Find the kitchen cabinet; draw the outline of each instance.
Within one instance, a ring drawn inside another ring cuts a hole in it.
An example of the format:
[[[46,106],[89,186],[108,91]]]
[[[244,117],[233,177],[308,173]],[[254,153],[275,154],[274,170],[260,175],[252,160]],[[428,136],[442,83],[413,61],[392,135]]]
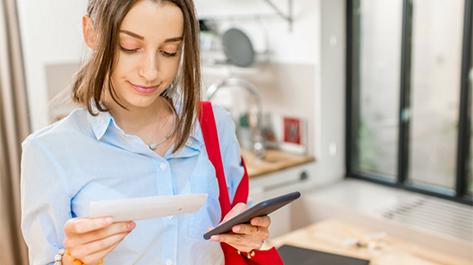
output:
[[[274,150],[268,150],[267,158],[270,160],[278,158],[273,164],[267,161],[260,162],[260,166],[255,162],[246,158],[250,180],[250,197],[255,204],[265,200],[292,192],[297,191],[303,192],[311,188],[314,177],[311,172],[314,172],[315,163],[312,157],[296,155]],[[270,238],[276,237],[291,231],[291,203],[270,214],[272,221],[270,228]],[[243,156],[248,158],[248,154],[243,151]]]

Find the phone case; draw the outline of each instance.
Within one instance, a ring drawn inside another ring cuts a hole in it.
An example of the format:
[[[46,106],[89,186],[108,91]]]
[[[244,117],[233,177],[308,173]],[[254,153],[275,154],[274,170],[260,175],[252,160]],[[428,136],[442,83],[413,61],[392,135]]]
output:
[[[267,215],[280,208],[286,205],[300,197],[300,192],[295,192],[273,198],[262,202],[241,213],[233,218],[222,224],[210,231],[206,233],[203,237],[208,240],[213,235],[222,234],[227,233],[232,231],[232,227],[236,225],[241,224],[250,223],[251,219],[256,217],[263,216]]]

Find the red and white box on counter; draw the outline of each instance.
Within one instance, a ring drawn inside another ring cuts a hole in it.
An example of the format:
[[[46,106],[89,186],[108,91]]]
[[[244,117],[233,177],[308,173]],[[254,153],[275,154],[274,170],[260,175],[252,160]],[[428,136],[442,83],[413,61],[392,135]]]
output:
[[[277,149],[288,152],[303,155],[307,155],[307,129],[306,122],[303,118],[271,113],[273,114],[265,114],[263,120],[263,126],[262,130],[266,145],[268,149]]]

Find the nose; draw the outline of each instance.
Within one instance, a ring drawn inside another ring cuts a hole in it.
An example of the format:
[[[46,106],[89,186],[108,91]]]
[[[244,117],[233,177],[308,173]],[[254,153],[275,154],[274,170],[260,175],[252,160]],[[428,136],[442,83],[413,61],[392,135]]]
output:
[[[139,74],[148,81],[151,81],[156,80],[159,74],[157,56],[154,54],[147,54],[143,61],[142,60],[142,64],[140,68]]]

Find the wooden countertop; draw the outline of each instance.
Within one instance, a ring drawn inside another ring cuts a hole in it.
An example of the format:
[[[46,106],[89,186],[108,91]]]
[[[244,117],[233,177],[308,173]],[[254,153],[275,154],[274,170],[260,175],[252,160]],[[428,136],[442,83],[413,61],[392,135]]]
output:
[[[366,235],[381,231],[372,231],[345,223],[338,220],[326,220],[284,235],[268,242],[266,247],[271,246],[278,247],[285,244],[311,249],[364,259],[370,260],[370,265],[397,265],[401,264],[418,265],[433,265],[437,264],[466,265],[472,265],[473,261],[470,261],[433,250],[414,243],[399,239],[389,235],[382,239],[386,243],[384,247],[373,249],[369,249],[365,247],[349,246],[344,245],[344,242],[347,237],[355,235]]]
[[[278,150],[267,150],[266,157],[263,161],[256,159],[255,154],[251,152],[241,149],[241,153],[244,159],[248,172],[249,178],[254,178],[266,174],[295,166],[315,161],[313,157],[289,153]]]

